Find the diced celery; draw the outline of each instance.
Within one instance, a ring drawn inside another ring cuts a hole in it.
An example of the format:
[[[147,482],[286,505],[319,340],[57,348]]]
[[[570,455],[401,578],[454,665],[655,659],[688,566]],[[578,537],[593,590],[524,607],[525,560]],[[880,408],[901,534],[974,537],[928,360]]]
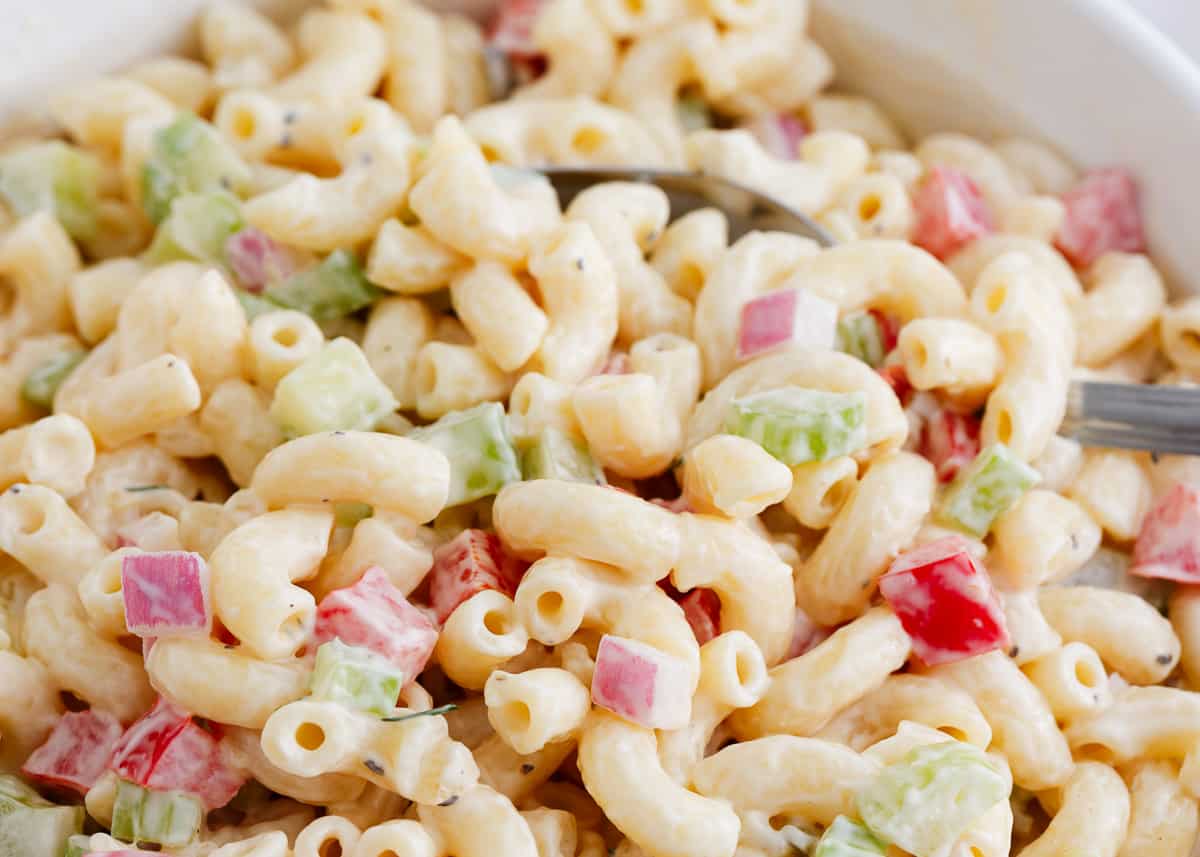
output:
[[[1038,472],[1015,456],[1004,444],[996,443],[980,451],[972,462],[962,470],[949,487],[938,505],[937,516],[942,522],[977,537],[982,537],[988,532],[994,519],[1012,506],[1023,493],[1041,480]]]
[[[885,357],[884,338],[880,324],[875,315],[869,312],[856,312],[841,318],[837,324],[836,343],[837,349],[859,359],[874,368],[880,367]]]
[[[386,659],[365,648],[346,645],[337,638],[318,647],[314,671],[309,684],[313,698],[336,702],[383,716],[390,713],[395,707],[406,677]]]
[[[340,527],[352,527],[360,521],[373,516],[373,508],[370,504],[355,502],[342,502],[334,504],[335,524]]]
[[[281,379],[276,387],[269,413],[286,436],[294,437],[326,431],[343,430],[371,430],[380,419],[396,409],[397,403],[389,389],[374,373],[360,348],[350,339],[339,338],[328,343]]]
[[[886,857],[887,845],[879,840],[863,825],[839,815],[826,830],[817,844],[813,857]]]
[[[920,857],[929,857],[950,844],[991,807],[1009,796],[1010,782],[977,747],[960,741],[949,741],[915,748],[900,761],[883,769],[855,798],[859,813],[873,834]]]
[[[162,792],[145,789],[129,781],[121,780],[118,785],[116,800],[114,805],[111,830],[114,837],[134,843],[153,843],[165,846],[181,846],[192,841],[199,829],[203,816],[203,807],[198,799],[182,792]]]
[[[63,853],[63,857],[79,857],[90,852],[90,843],[91,837],[85,834],[72,834],[68,839]]]
[[[225,246],[229,236],[243,228],[239,201],[231,194],[219,191],[183,195],[176,197],[171,204],[169,215],[158,227],[153,241],[144,254],[145,261],[155,265],[180,260],[194,260],[225,267]]]
[[[596,484],[606,484],[603,471],[592,458],[586,445],[570,437],[557,428],[550,427],[543,430],[523,452],[521,459],[523,478],[527,480],[548,479]]]
[[[84,350],[71,350],[58,355],[39,365],[26,376],[21,388],[21,394],[30,403],[46,409],[51,409],[54,397],[60,385],[88,354]]]
[[[706,100],[698,93],[685,94],[678,98],[675,103],[675,111],[677,119],[686,133],[712,128],[714,124],[712,112]]]
[[[516,453],[509,438],[503,405],[490,401],[467,410],[447,414],[434,424],[413,431],[409,436],[443,451],[449,460],[451,469],[451,481],[447,507],[457,506],[498,492],[506,484],[521,480],[521,472]]]
[[[46,211],[54,215],[72,237],[83,240],[94,236],[97,226],[97,208],[99,193],[100,165],[95,157],[60,141],[51,141],[19,149],[0,158],[0,195],[17,216],[24,217],[39,211]]]
[[[222,190],[236,193],[249,182],[250,171],[235,151],[221,136],[213,126],[191,114],[183,113],[155,135],[151,152],[142,169],[142,203],[147,216],[155,223],[159,223],[170,214],[173,201],[180,195]]]
[[[269,312],[278,311],[282,307],[267,299],[237,288],[235,295],[242,307],[248,321],[252,321],[260,315]]]
[[[862,392],[837,393],[793,387],[786,387],[734,399],[730,404],[725,423],[725,431],[753,440],[775,457],[790,467],[810,461],[822,461],[855,452],[866,446],[865,396]]]
[[[281,283],[272,286],[265,292],[268,298],[279,305],[301,311],[318,321],[327,321],[348,315],[372,304],[383,293],[367,280],[359,262],[353,253],[345,250],[336,250],[314,267],[293,274]]]
[[[47,801],[34,789],[13,775],[0,775],[0,816],[23,807],[50,807],[54,805]]]
[[[51,806],[32,808],[21,808],[0,816],[0,857],[60,857],[67,848],[68,839],[73,835],[81,833],[84,820],[84,809],[80,806]]]

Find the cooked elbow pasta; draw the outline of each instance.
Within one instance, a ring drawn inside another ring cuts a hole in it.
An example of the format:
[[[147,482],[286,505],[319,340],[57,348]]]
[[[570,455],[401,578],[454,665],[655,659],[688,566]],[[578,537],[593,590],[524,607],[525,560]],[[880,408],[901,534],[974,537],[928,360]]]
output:
[[[834,63],[807,30],[834,32],[828,10],[801,0],[472,0],[306,0],[285,27],[243,2],[200,2],[195,58],[154,58],[44,99],[54,137],[19,136],[0,148],[0,853],[13,835],[61,853],[162,853],[195,857],[756,857],[861,852],[952,857],[1188,857],[1200,829],[1200,551],[1192,542],[1200,458],[1085,448],[1062,432],[1072,380],[1189,384],[1200,371],[1200,300],[1168,292],[1143,244],[1133,178],[1119,167],[1083,173],[1045,142],[939,133],[912,139],[876,99],[828,88]],[[694,171],[761,191],[822,224],[835,243],[748,227],[736,193],[705,209],[647,182],[607,179],[616,168]],[[37,807],[25,788],[84,796],[78,810]],[[544,168],[596,169],[573,194]]]

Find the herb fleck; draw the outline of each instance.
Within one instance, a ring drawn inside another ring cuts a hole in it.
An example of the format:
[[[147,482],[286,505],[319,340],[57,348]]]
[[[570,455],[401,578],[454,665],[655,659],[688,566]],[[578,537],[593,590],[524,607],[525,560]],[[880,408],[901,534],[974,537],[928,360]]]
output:
[[[384,768],[377,762],[372,759],[368,758],[364,760],[364,765],[373,773],[379,776],[384,775]]]
[[[459,796],[455,795],[442,802],[438,803],[437,806],[442,807],[448,807],[453,805],[459,800]]]
[[[381,718],[383,722],[400,722],[419,717],[442,715],[458,708],[457,704],[449,704],[423,711],[415,712],[397,716],[385,717]]]
[[[139,493],[160,490],[167,490],[169,486],[162,484],[149,484],[145,485],[126,486],[125,490],[130,493]]]

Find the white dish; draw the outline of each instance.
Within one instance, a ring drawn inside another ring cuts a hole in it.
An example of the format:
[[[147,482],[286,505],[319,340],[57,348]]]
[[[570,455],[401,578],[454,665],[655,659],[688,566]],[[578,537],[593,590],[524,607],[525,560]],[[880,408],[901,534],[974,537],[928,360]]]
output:
[[[1194,189],[1200,180],[1200,70],[1172,43],[1121,0],[981,0],[952,4],[945,0],[815,0],[814,32],[834,57],[841,84],[879,98],[912,132],[953,129],[993,135],[1020,129],[1051,142],[1083,166],[1117,163],[1130,165],[1141,179],[1147,225],[1155,258],[1178,291],[1200,291],[1200,243],[1193,239]],[[37,4],[13,2],[12,17],[0,31],[0,125],[11,125],[30,114],[53,87],[186,43],[191,20],[206,0],[41,0]],[[1200,32],[1200,5],[1174,1],[1156,6],[1181,30]],[[305,4],[302,0],[255,0],[258,5],[282,16]],[[441,0],[440,6],[478,10],[490,0]]]

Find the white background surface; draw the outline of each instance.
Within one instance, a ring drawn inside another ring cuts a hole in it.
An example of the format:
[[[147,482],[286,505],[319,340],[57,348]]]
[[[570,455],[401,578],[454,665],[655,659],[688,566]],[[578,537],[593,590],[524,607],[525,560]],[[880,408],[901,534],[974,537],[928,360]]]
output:
[[[1197,13],[1197,8],[1200,4],[1195,0],[1131,0],[1131,4],[1152,21],[1195,59],[1200,61],[1200,17]]]

